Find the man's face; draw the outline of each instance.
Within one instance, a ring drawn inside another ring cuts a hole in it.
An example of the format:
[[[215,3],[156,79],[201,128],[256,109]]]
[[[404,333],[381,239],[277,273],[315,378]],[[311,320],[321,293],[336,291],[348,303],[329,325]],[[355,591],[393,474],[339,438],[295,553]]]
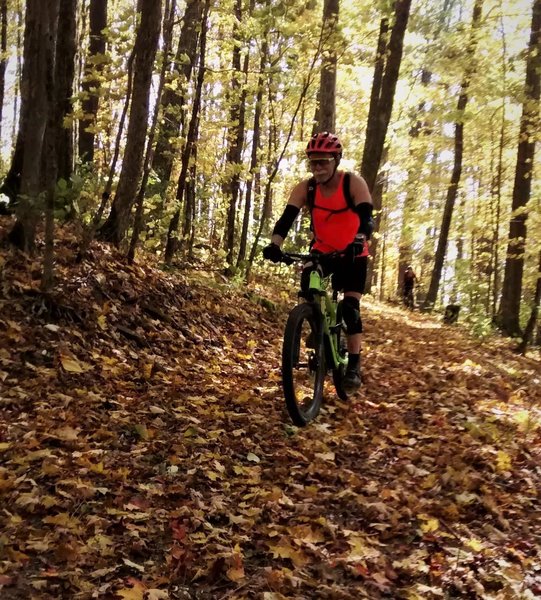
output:
[[[331,177],[335,168],[335,157],[332,153],[316,152],[312,152],[309,156],[308,163],[309,167],[312,172],[317,183],[326,181]]]

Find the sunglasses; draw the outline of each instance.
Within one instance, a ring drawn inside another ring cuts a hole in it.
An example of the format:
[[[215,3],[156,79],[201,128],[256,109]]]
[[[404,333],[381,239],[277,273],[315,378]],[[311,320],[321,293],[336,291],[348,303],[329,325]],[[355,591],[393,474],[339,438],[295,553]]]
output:
[[[330,162],[335,160],[335,158],[333,157],[329,157],[327,158],[309,159],[308,162],[310,168],[312,169],[316,167],[317,166],[321,166],[323,167],[330,163]]]

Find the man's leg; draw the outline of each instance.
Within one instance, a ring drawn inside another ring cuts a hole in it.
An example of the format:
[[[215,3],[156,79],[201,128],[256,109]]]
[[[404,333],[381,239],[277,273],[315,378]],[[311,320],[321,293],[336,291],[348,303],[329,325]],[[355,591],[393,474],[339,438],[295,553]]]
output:
[[[367,257],[358,257],[354,259],[344,259],[339,272],[341,285],[344,291],[344,298],[342,302],[342,313],[347,332],[348,364],[343,382],[343,387],[347,393],[353,392],[361,386],[360,361],[360,356],[362,325],[360,310],[360,300],[365,286],[367,266]]]
[[[343,316],[347,331],[348,363],[343,382],[344,390],[348,393],[353,393],[360,387],[362,382],[361,373],[361,363],[360,356],[362,332],[363,329],[360,311],[361,289],[364,289],[365,276],[366,272],[365,268],[366,264],[363,260],[364,264],[354,264],[352,284],[345,291],[342,305]],[[357,289],[350,289],[353,287]]]
[[[343,382],[343,386],[346,392],[349,393],[356,391],[362,383],[360,369],[360,355],[361,341],[362,323],[360,315],[360,301],[361,293],[349,291],[344,294],[342,308],[344,321],[346,325],[347,332],[348,362]]]
[[[362,323],[360,315],[360,300],[362,295],[357,292],[346,292],[344,295],[344,300],[349,297],[357,301],[354,309],[358,314],[352,320],[352,326],[347,325],[348,327],[347,344],[349,354],[360,354],[362,331],[354,333],[348,333],[352,330],[359,328],[362,330]]]

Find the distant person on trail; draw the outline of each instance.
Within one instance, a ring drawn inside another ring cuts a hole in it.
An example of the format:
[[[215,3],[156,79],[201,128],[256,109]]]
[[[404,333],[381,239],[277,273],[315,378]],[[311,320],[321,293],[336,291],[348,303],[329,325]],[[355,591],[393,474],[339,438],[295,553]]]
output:
[[[336,135],[328,132],[314,134],[306,147],[309,168],[313,174],[312,178],[301,181],[293,188],[283,214],[275,224],[270,243],[263,251],[264,258],[276,263],[280,262],[283,256],[281,247],[301,208],[306,207],[310,213],[313,238],[310,244],[310,251],[314,253],[341,253],[332,259],[326,269],[325,275],[332,273],[333,288],[344,290],[343,318],[347,328],[348,340],[348,364],[343,384],[346,392],[353,392],[361,386],[360,355],[362,324],[360,310],[360,300],[364,290],[367,270],[368,242],[373,230],[373,203],[367,184],[363,178],[355,174],[338,170],[343,150],[342,144]],[[304,266],[301,277],[301,289],[307,292],[312,262],[308,261]]]
[[[405,305],[410,308],[413,308],[414,304],[414,286],[417,279],[416,275],[411,265],[408,265],[404,273],[403,282],[403,300]]]

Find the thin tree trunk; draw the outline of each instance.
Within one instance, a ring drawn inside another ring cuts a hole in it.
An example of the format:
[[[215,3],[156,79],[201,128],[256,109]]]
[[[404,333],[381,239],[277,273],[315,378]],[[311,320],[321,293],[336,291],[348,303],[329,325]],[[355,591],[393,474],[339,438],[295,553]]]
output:
[[[57,163],[59,155],[57,145],[61,142],[58,133],[63,124],[63,112],[59,110],[58,103],[59,96],[57,88],[58,82],[57,77],[60,77],[61,85],[65,84],[63,74],[70,71],[68,66],[64,73],[58,67],[58,57],[59,41],[53,35],[49,35],[46,50],[46,97],[48,117],[43,147],[44,157],[42,164],[44,168],[43,179],[45,187],[45,214],[44,253],[41,289],[46,292],[50,290],[54,282],[54,211],[56,184],[58,176],[58,168]],[[51,24],[51,29],[56,30],[56,36],[61,36],[63,0],[52,0],[51,5],[53,13],[49,17],[55,20],[57,24]]]
[[[378,77],[374,77],[366,136],[361,167],[361,172],[370,190],[373,190],[380,165],[388,126],[392,111],[396,86],[400,69],[403,50],[403,42],[409,18],[411,0],[396,0],[394,7],[394,23],[391,31],[387,53],[388,57],[386,61],[380,88],[378,84]],[[387,25],[383,21],[380,30],[380,41]],[[376,71],[378,68],[378,63],[376,63]],[[378,50],[381,40],[378,44]]]
[[[316,112],[313,130],[313,134],[319,131],[335,132],[336,108],[336,88],[337,66],[336,35],[339,13],[339,0],[324,0],[323,17],[323,21],[325,29],[324,36],[327,49],[323,54],[320,84],[318,92]]]
[[[162,4],[161,0],[141,0],[141,19],[135,43],[133,92],[126,144],[118,186],[108,219],[101,227],[99,231],[101,238],[118,246],[124,240],[129,224],[130,214],[141,179],[149,110],[150,88],[154,63],[160,31]]]
[[[144,198],[150,174],[154,150],[154,142],[160,111],[160,103],[165,83],[166,72],[172,43],[172,36],[176,6],[176,0],[166,0],[166,5],[164,22],[163,27],[163,37],[164,41],[163,50],[163,56],[158,88],[156,95],[156,101],[152,123],[149,132],[146,151],[143,168],[143,176],[136,202],[136,211],[133,230],[129,249],[127,257],[129,265],[133,263],[136,248],[143,225],[143,220]]]
[[[475,70],[473,60],[477,43],[477,32],[481,19],[483,0],[476,0],[473,11],[470,42],[467,49],[468,61],[457,105],[457,113],[458,117],[455,123],[454,156],[454,164],[450,183],[448,187],[441,227],[435,257],[434,266],[428,291],[422,307],[426,310],[431,310],[436,303],[447,246],[452,217],[462,171],[464,124],[464,114],[468,99],[468,93],[470,82]]]
[[[127,84],[126,95],[118,127],[112,161],[109,170],[106,186],[101,195],[101,200],[97,211],[94,215],[91,223],[83,233],[83,237],[76,261],[79,262],[83,260],[101,222],[110,198],[117,164],[119,158],[121,142],[125,123],[132,95],[133,81],[133,67],[135,56],[135,46],[127,60],[127,75],[128,79]]]
[[[37,8],[34,0],[29,0],[26,5],[26,9],[24,13],[24,36],[22,53],[18,52],[16,82],[19,87],[20,96],[19,111],[14,113],[14,124],[18,120],[18,128],[10,167],[0,188],[0,192],[9,197],[10,205],[14,204],[20,191],[25,149],[25,140],[28,126],[29,98],[30,88],[35,86],[30,74],[30,64],[32,55],[29,45],[35,50],[37,42],[31,38],[30,30],[35,24],[35,15]],[[20,31],[23,19],[23,8],[19,5],[18,51],[21,47]],[[17,109],[17,95],[14,104]],[[39,137],[39,132],[32,132]]]
[[[493,231],[493,245],[494,249],[492,254],[493,288],[491,310],[491,314],[493,321],[497,313],[497,305],[500,289],[500,281],[501,277],[500,270],[499,249],[502,196],[502,183],[504,179],[504,159],[503,159],[505,143],[506,123],[506,98],[502,96],[501,107],[501,117],[497,173],[495,185],[491,192],[492,197],[496,199],[495,215]],[[504,89],[507,87],[507,49],[503,16],[500,16],[500,28],[502,36],[502,76]]]
[[[382,209],[382,203],[384,191],[387,186],[387,173],[383,170],[378,173],[378,177],[375,184],[372,194],[373,206],[375,217],[375,223],[374,230],[379,232]],[[374,259],[368,262],[365,289],[365,293],[371,293],[372,283],[372,278],[374,271]],[[377,257],[378,243],[379,241],[377,236],[373,236],[371,242],[370,250],[373,257]],[[388,146],[385,146],[382,156],[383,163],[387,160]]]
[[[153,158],[152,165],[164,187],[170,181],[176,150],[175,141],[179,135],[184,133],[186,95],[195,62],[199,40],[204,3],[199,0],[187,0],[185,11],[172,73],[170,74],[171,78],[176,84],[166,88],[162,97],[162,116],[161,123],[157,136],[156,148]]]
[[[0,61],[0,140],[1,138],[1,128],[3,112],[5,85],[5,75],[7,63],[7,23],[8,19],[7,12],[7,0],[0,0],[0,48],[1,52]]]
[[[80,160],[84,163],[94,161],[94,145],[95,137],[94,128],[99,106],[99,89],[101,85],[100,76],[101,68],[101,58],[106,52],[106,40],[104,31],[107,26],[107,0],[91,0],[89,10],[89,46],[82,86],[82,107],[83,117],[79,123],[79,136],[78,151]]]
[[[16,0],[17,20],[17,45],[16,68],[14,88],[13,117],[12,133],[13,151],[15,147],[19,113],[19,105],[21,88],[20,84],[22,75],[22,54],[21,49],[23,44],[22,37],[23,24],[24,20],[22,4],[22,0]]]
[[[189,168],[189,175],[187,182],[185,193],[183,236],[183,242],[186,248],[186,252],[188,259],[193,259],[193,247],[195,236],[196,210],[196,192],[197,162],[197,145],[195,145],[193,150],[192,163]],[[200,119],[198,118],[196,126],[196,138],[199,138],[199,131]]]
[[[226,275],[232,275],[232,270],[236,231],[236,222],[237,206],[240,183],[240,170],[244,136],[244,120],[245,110],[242,99],[246,97],[245,87],[241,85],[240,77],[241,69],[241,47],[243,43],[241,36],[242,10],[242,0],[235,0],[235,11],[236,23],[233,34],[235,40],[232,57],[232,67],[233,75],[231,83],[231,92],[229,96],[230,107],[229,128],[227,137],[228,141],[228,148],[226,158],[226,168],[230,173],[222,187],[223,194],[228,204],[225,238],[226,260],[228,264]]]
[[[193,100],[191,117],[188,132],[186,144],[183,151],[181,171],[178,182],[176,196],[179,206],[172,218],[168,230],[166,246],[164,254],[164,260],[165,264],[170,264],[178,247],[177,233],[179,226],[181,210],[180,206],[182,201],[186,184],[190,158],[195,149],[197,125],[201,102],[202,92],[205,74],[206,45],[208,22],[208,17],[210,9],[210,0],[206,0],[204,10],[200,39],[199,68],[194,99]]]
[[[260,73],[258,79],[258,83],[254,116],[252,148],[250,167],[250,177],[246,184],[245,208],[243,222],[237,265],[237,269],[245,259],[246,253],[249,224],[252,205],[252,190],[258,164],[258,153],[260,145],[261,131],[261,119],[263,99],[264,83],[264,73],[268,57],[268,44],[267,40],[268,32],[267,30],[264,35],[261,47],[260,66]]]
[[[539,310],[541,302],[541,250],[539,256],[538,274],[532,310],[523,334],[522,340],[517,349],[519,353],[524,354],[533,337],[534,332],[537,326]]]
[[[541,68],[541,0],[534,0],[532,12],[531,32],[526,63],[525,98],[522,108],[513,193],[511,218],[509,230],[505,269],[500,305],[496,321],[499,328],[508,335],[519,335],[521,331],[519,319],[522,293],[524,262],[524,251],[527,235],[526,223],[528,214],[526,208],[530,200],[535,151],[536,134],[539,130],[539,112]]]
[[[413,117],[414,122],[409,131],[410,141],[409,155],[411,162],[405,187],[406,193],[402,215],[402,222],[399,245],[399,253],[396,288],[400,289],[404,273],[407,266],[412,263],[413,253],[413,222],[419,203],[418,186],[420,163],[426,159],[427,148],[424,143],[420,148],[416,146],[421,133],[429,134],[430,129],[424,121],[426,110],[426,103],[423,99],[419,104]],[[421,84],[425,90],[430,82],[432,74],[429,70],[423,68],[421,76]]]
[[[77,5],[76,0],[60,0],[59,20],[56,44],[56,56],[60,58],[55,63],[55,82],[56,98],[54,103],[57,114],[54,120],[57,124],[56,134],[57,138],[56,144],[58,177],[66,181],[70,180],[73,169],[73,126],[65,124],[71,122],[73,87],[75,71],[76,41],[76,11]]]
[[[55,20],[58,14],[58,0],[28,0],[26,8],[25,41],[25,50],[22,80],[26,87],[25,94],[26,104],[32,108],[25,119],[25,125],[20,144],[22,155],[20,193],[16,214],[18,218],[9,234],[9,241],[24,252],[32,253],[34,249],[36,228],[40,215],[38,197],[41,191],[41,162],[45,131],[48,118],[47,86],[48,82],[47,69],[49,65],[48,50],[51,38],[54,39]]]

